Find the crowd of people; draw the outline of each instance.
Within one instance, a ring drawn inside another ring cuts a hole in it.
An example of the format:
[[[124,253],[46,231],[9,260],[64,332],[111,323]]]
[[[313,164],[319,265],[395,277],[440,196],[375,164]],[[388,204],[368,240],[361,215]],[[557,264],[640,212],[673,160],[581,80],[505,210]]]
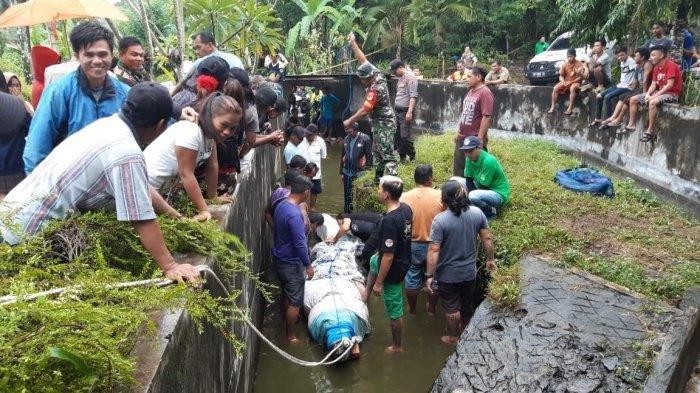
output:
[[[281,306],[288,340],[297,341],[294,330],[300,311],[305,280],[314,274],[309,255],[310,236],[331,244],[349,232],[366,242],[360,259],[369,266],[364,301],[372,294],[382,296],[394,339],[386,351],[402,352],[404,288],[410,313],[416,314],[419,294],[424,290],[428,295],[426,312],[434,314],[439,300],[447,320],[447,333],[441,341],[453,345],[472,314],[479,242],[485,251],[486,269],[497,269],[489,223],[509,201],[511,187],[500,160],[488,151],[488,131],[491,125],[495,98],[489,86],[509,83],[509,71],[495,60],[488,71],[478,64],[476,57],[467,46],[449,80],[466,83],[469,88],[460,105],[458,131],[454,139],[453,178],[436,190],[431,165],[419,164],[414,172],[415,188],[404,192],[404,181],[397,176],[399,165],[416,160],[414,124],[420,76],[399,58],[391,62],[388,70],[398,81],[393,101],[384,74],[369,61],[351,33],[347,42],[359,64],[356,74],[366,93],[361,106],[341,122],[345,134],[339,171],[344,190],[344,212],[335,217],[315,211],[317,199],[322,192],[322,165],[328,150],[323,136],[330,126],[339,97],[320,89],[317,125],[293,120],[305,116],[295,107],[291,109],[280,92],[288,62],[282,54],[272,52],[264,59],[268,77],[247,74],[239,57],[219,50],[211,32],[200,32],[192,38],[197,58],[172,91],[153,81],[144,68],[144,47],[134,37],[125,37],[118,43],[118,61],[113,61],[114,39],[112,32],[96,22],[82,22],[69,33],[74,58],[45,72],[52,74],[36,109],[22,98],[18,78],[0,73],[0,116],[6,121],[0,135],[0,230],[0,240],[13,245],[38,232],[51,220],[65,218],[72,213],[98,209],[115,210],[117,220],[132,223],[142,243],[169,279],[198,282],[198,272],[192,265],[176,263],[166,246],[155,216],[160,213],[179,219],[184,215],[171,205],[174,195],[184,193],[198,211],[192,218],[203,222],[212,218],[209,205],[231,203],[230,188],[255,147],[266,145],[284,146],[283,155],[287,170],[269,199],[264,214],[274,233],[273,265],[281,286]],[[647,142],[656,138],[653,126],[660,104],[676,101],[683,85],[679,66],[668,57],[667,41],[655,36],[655,41],[629,55],[624,47],[615,51],[621,68],[620,82],[611,88],[610,62],[603,39],[595,41],[588,63],[577,60],[575,50],[569,50],[567,61],[560,69],[560,81],[553,89],[550,113],[554,113],[557,96],[568,93],[571,101],[565,114],[571,115],[576,95],[586,84],[596,92],[596,116],[590,126],[620,126],[627,111],[630,119],[624,130],[634,129],[639,106],[649,105],[649,125],[641,140]],[[373,169],[378,199],[384,208],[383,214],[353,211],[353,189],[358,176]],[[273,130],[272,120],[289,113],[286,130]],[[358,122],[369,118],[372,136],[362,132]],[[547,45],[542,38],[536,50]]]
[[[593,90],[595,97],[593,103],[596,112],[589,126],[602,129],[615,128],[618,136],[630,132],[636,128],[638,110],[640,106],[648,106],[648,123],[639,141],[648,142],[656,140],[655,121],[662,103],[677,102],[682,92],[683,84],[683,71],[700,70],[700,55],[695,46],[695,35],[687,29],[683,29],[683,43],[679,64],[669,57],[673,46],[673,40],[665,35],[662,23],[654,23],[651,29],[651,36],[644,44],[632,51],[625,47],[616,47],[614,50],[620,72],[619,83],[613,83],[612,68],[612,57],[606,49],[607,42],[604,38],[596,39],[584,60],[577,58],[577,51],[573,48],[568,49],[566,59],[559,69],[559,80],[552,89],[551,104],[547,112],[554,115],[558,98],[564,94],[568,99],[568,105],[563,113],[567,116],[572,116],[576,100],[580,93]],[[447,80],[453,82],[468,82],[471,74],[477,65],[476,58],[467,46],[460,59],[456,62],[455,71],[448,76]],[[498,61],[494,61],[484,80],[487,86],[510,83],[510,72]],[[543,53],[549,46],[543,35],[534,46],[535,54]],[[627,124],[623,123],[626,113],[629,113]]]
[[[471,316],[474,301],[478,242],[482,243],[486,253],[486,267],[493,272],[496,267],[488,223],[508,201],[510,185],[504,170],[498,160],[486,150],[487,134],[493,109],[493,95],[487,87],[487,72],[479,66],[473,67],[467,81],[470,87],[460,110],[460,130],[455,140],[454,177],[439,189],[434,188],[432,166],[423,164],[417,166],[414,174],[415,188],[404,193],[404,181],[396,174],[399,165],[416,159],[412,123],[418,96],[416,75],[399,59],[390,62],[388,71],[399,80],[392,105],[386,80],[378,68],[371,64],[350,34],[347,40],[358,62],[357,75],[366,92],[363,103],[344,123],[346,135],[343,145],[340,173],[344,187],[344,212],[334,216],[314,210],[314,176],[324,155],[311,153],[315,140],[320,140],[315,124],[292,126],[284,153],[287,171],[268,200],[267,219],[274,232],[273,263],[282,289],[280,301],[286,336],[292,342],[298,340],[294,330],[302,302],[305,279],[315,274],[308,253],[311,240],[333,243],[350,232],[366,243],[358,259],[369,269],[363,298],[368,301],[371,293],[382,297],[386,314],[390,321],[392,341],[386,352],[403,352],[402,336],[404,320],[404,288],[410,314],[416,314],[419,294],[424,290],[427,294],[426,311],[434,315],[439,300],[446,316],[448,329],[441,341],[453,345]],[[386,208],[383,214],[354,211],[352,199],[354,181],[373,166],[378,201]],[[370,117],[373,138],[359,130],[358,120]],[[497,68],[495,81],[508,75]]]
[[[143,45],[133,37],[123,37],[117,46],[118,60],[113,59],[115,42],[113,33],[98,22],[82,22],[69,33],[73,59],[45,69],[52,77],[43,91],[36,110],[22,99],[18,78],[10,75],[0,78],[0,114],[5,122],[0,141],[0,240],[13,245],[40,231],[50,220],[63,219],[74,213],[100,209],[115,210],[117,220],[132,223],[144,247],[168,277],[175,280],[198,282],[199,273],[192,265],[176,263],[166,246],[156,220],[156,213],[182,219],[183,214],[171,205],[175,195],[181,193],[187,196],[198,211],[191,218],[200,221],[211,220],[210,205],[231,203],[229,181],[250,156],[251,149],[268,144],[282,146],[285,134],[280,130],[273,131],[270,121],[287,110],[287,104],[274,89],[272,78],[254,87],[238,56],[217,50],[212,33],[202,32],[193,36],[193,47],[198,57],[181,83],[172,90],[153,82],[144,67]],[[321,154],[317,143],[311,143],[309,150],[317,156]],[[279,57],[275,66],[283,69]]]

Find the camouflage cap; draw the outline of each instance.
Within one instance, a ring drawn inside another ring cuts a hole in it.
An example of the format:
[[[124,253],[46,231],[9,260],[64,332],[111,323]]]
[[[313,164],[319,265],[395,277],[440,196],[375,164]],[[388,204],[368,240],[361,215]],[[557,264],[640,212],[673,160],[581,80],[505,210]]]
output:
[[[363,63],[365,64],[360,65],[357,69],[356,73],[359,78],[366,78],[370,77],[379,72],[379,71],[375,66],[368,62]]]

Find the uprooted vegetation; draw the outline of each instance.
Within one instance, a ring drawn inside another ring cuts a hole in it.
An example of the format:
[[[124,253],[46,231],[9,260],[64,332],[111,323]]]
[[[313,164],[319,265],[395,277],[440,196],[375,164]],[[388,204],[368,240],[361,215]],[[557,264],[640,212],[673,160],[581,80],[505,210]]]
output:
[[[526,139],[503,139],[493,138],[488,147],[501,162],[511,183],[512,193],[509,203],[490,224],[495,239],[496,255],[500,268],[490,284],[489,295],[498,305],[513,306],[518,303],[519,285],[517,262],[525,254],[538,254],[586,270],[603,278],[655,299],[664,300],[672,304],[677,303],[689,287],[700,285],[700,228],[698,221],[683,214],[674,206],[659,200],[647,190],[641,188],[632,180],[604,171],[614,182],[616,194],[614,198],[605,198],[571,192],[559,187],[553,180],[556,171],[582,165],[578,159],[561,151],[551,142]],[[453,135],[422,136],[416,141],[417,159],[408,165],[400,165],[399,175],[405,182],[404,191],[414,187],[413,172],[417,164],[428,163],[433,164],[435,183],[438,187],[452,176]],[[356,210],[382,211],[376,199],[375,186],[371,186],[373,173],[365,173],[356,183]]]
[[[137,336],[155,332],[155,325],[148,315],[155,310],[185,308],[201,331],[204,323],[212,325],[228,338],[240,355],[244,344],[230,333],[230,318],[246,318],[246,311],[237,307],[235,301],[239,292],[232,290],[230,299],[215,299],[206,291],[193,290],[184,285],[172,285],[166,288],[144,287],[118,290],[105,287],[114,283],[162,277],[160,269],[141,245],[135,232],[128,223],[118,222],[112,213],[96,212],[53,222],[40,234],[29,238],[15,247],[0,244],[0,296],[28,294],[58,287],[75,288],[55,297],[46,297],[32,302],[23,300],[0,308],[0,391],[52,392],[57,391],[109,391],[120,388],[128,388],[134,381],[134,359],[129,356]],[[168,247],[173,253],[196,253],[211,258],[224,278],[241,273],[258,282],[246,264],[248,252],[236,237],[220,230],[215,223],[198,223],[188,220],[174,220],[161,217],[159,221]]]

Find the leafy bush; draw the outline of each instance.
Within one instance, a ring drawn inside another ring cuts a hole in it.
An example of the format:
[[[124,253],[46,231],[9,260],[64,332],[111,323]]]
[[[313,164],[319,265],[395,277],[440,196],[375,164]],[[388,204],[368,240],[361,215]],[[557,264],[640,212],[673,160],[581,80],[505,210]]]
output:
[[[242,318],[246,311],[238,309],[234,301],[239,292],[233,290],[231,299],[215,299],[206,291],[193,291],[182,284],[163,288],[146,287],[120,290],[105,288],[110,284],[162,276],[150,255],[143,249],[134,230],[128,223],[118,222],[112,213],[88,213],[80,216],[53,222],[42,232],[13,247],[0,243],[0,296],[26,294],[58,287],[80,287],[53,298],[43,298],[34,302],[23,301],[0,308],[0,391],[54,392],[59,390],[72,392],[103,391],[128,388],[133,382],[135,361],[129,355],[137,336],[155,331],[148,314],[156,310],[183,308],[189,312],[199,329],[207,322],[229,339],[239,353],[245,345],[230,333],[230,318]],[[174,253],[194,252],[212,258],[224,278],[240,273],[257,282],[246,263],[248,253],[242,243],[233,235],[220,231],[214,223],[199,223],[189,220],[176,220],[160,217],[159,221],[168,247]]]

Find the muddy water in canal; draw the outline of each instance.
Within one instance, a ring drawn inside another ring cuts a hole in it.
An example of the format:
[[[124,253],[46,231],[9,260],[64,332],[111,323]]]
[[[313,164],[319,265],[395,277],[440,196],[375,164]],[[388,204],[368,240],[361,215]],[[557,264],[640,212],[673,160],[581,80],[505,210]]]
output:
[[[447,358],[455,348],[440,343],[440,337],[444,329],[444,316],[438,307],[438,314],[432,317],[428,316],[425,311],[426,296],[421,292],[417,316],[408,315],[408,307],[405,303],[406,314],[404,318],[404,339],[405,353],[398,355],[385,355],[384,350],[391,342],[389,321],[385,314],[381,298],[372,296],[369,306],[372,332],[361,345],[361,359],[343,363],[337,366],[308,368],[293,364],[284,359],[265,344],[261,342],[254,392],[259,393],[283,392],[287,393],[328,392],[424,392],[428,390]],[[297,331],[302,343],[297,346],[289,346],[284,339],[278,304],[267,305],[263,325],[263,333],[282,348],[298,358],[316,361],[321,359],[325,354],[321,345],[313,342],[308,337],[305,321],[300,321]],[[334,215],[342,210],[343,202],[342,184],[338,175],[341,147],[329,146],[329,158],[323,161],[323,192],[319,197],[316,210]]]

